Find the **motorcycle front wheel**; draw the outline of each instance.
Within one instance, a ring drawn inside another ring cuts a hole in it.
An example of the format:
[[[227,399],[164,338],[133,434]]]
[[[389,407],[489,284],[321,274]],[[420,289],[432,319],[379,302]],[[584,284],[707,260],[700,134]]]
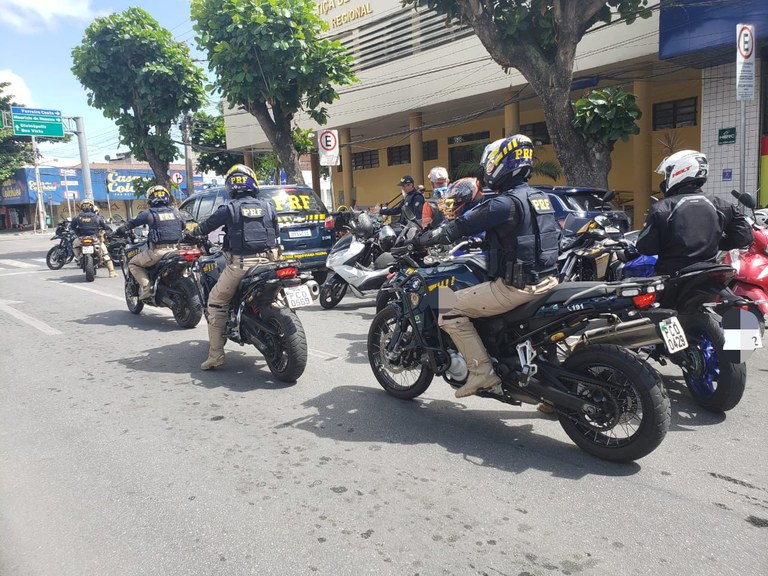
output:
[[[744,393],[746,381],[746,363],[727,362],[718,357],[718,351],[723,349],[725,336],[721,327],[710,314],[679,316],[690,347],[681,352],[685,359],[683,363],[683,374],[689,391],[698,404],[707,410],[718,413],[733,409],[740,401]]]
[[[265,360],[272,374],[278,379],[285,382],[295,382],[303,373],[306,367],[308,354],[307,342],[303,326],[295,312],[288,308],[278,308],[269,306],[261,310],[262,320],[278,330],[278,335],[266,334],[259,335],[268,344],[268,349],[264,353]]]
[[[183,328],[193,328],[197,326],[202,317],[203,309],[199,294],[192,280],[186,277],[182,277],[173,284],[172,288],[179,293],[173,296],[174,303],[172,310],[175,319],[178,325]]]
[[[62,268],[66,262],[66,254],[62,250],[60,246],[53,246],[48,252],[46,256],[46,263],[50,270],[58,270]]]
[[[574,443],[587,452],[602,459],[618,462],[629,462],[644,457],[660,445],[665,436],[671,422],[671,406],[660,376],[645,362],[628,350],[614,345],[591,345],[578,350],[565,360],[563,368],[569,372],[602,382],[601,386],[594,386],[575,379],[559,376],[572,393],[598,404],[599,412],[589,415],[577,411],[558,408],[558,418],[562,427]]]
[[[125,298],[128,310],[133,314],[139,315],[143,309],[144,304],[138,297],[139,288],[138,285],[132,277],[128,276],[127,275],[124,287]]]
[[[94,282],[96,273],[94,259],[92,255],[84,255],[83,257],[84,261],[83,268],[88,282]]]
[[[401,333],[398,347],[391,351],[386,350],[398,327],[398,311],[393,307],[387,307],[376,315],[369,330],[367,341],[367,347],[369,363],[377,381],[389,394],[402,399],[412,399],[424,393],[433,380],[434,374],[431,369],[421,363],[421,350],[406,349],[415,337],[413,326],[406,319],[400,328]]]
[[[343,298],[347,290],[348,284],[343,279],[336,275],[332,275],[320,288],[319,300],[321,305],[324,309],[331,309],[337,305]]]

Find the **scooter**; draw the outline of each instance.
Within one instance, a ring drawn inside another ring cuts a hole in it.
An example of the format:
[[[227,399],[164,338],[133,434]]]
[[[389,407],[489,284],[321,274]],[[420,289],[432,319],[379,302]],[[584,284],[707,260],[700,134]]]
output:
[[[390,226],[373,222],[367,214],[362,213],[351,219],[348,226],[349,232],[339,239],[329,253],[326,263],[327,268],[333,272],[321,287],[319,300],[322,307],[328,309],[335,307],[345,295],[348,288],[356,297],[361,298],[378,293],[379,289],[387,279],[394,258],[388,253],[396,239],[396,234]]]

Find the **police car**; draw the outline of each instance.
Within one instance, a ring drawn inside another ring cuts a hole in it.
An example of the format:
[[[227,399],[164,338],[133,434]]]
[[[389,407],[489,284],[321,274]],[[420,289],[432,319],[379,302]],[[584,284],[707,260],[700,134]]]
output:
[[[298,259],[302,270],[310,270],[318,283],[323,283],[327,275],[326,260],[333,243],[334,229],[334,220],[322,202],[310,187],[299,185],[265,185],[259,187],[258,197],[270,201],[276,210],[280,227],[280,243],[283,247],[283,258]],[[198,222],[202,222],[221,205],[230,201],[226,188],[220,187],[200,191],[184,201],[179,207]],[[212,242],[222,243],[223,234],[221,228],[210,235]]]

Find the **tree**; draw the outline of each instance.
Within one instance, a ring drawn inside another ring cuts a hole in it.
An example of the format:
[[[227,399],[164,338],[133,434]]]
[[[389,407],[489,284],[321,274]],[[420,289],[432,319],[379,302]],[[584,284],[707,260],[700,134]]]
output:
[[[608,176],[611,164],[610,149],[601,142],[591,146],[580,130],[574,126],[575,114],[569,100],[576,48],[586,32],[597,23],[623,20],[628,24],[651,15],[647,0],[510,0],[502,2],[497,0],[403,0],[405,5],[426,6],[445,16],[448,22],[468,24],[494,60],[505,69],[517,69],[529,83],[542,103],[548,130],[559,162],[570,184],[607,188]]]
[[[121,142],[139,159],[149,163],[159,184],[171,188],[168,172],[169,164],[180,155],[170,136],[170,129],[181,115],[199,109],[205,100],[203,71],[191,59],[188,46],[173,40],[172,34],[141,8],[130,8],[121,13],[98,18],[86,29],[82,43],[72,50],[73,64],[72,71],[87,90],[89,104],[103,111],[104,116],[114,120],[119,129]]]
[[[352,83],[356,80],[351,70],[352,59],[338,41],[319,38],[328,26],[316,13],[316,4],[311,0],[191,0],[191,12],[199,46],[207,52],[210,69],[215,72],[218,86],[231,106],[241,108],[256,118],[276,153],[290,182],[304,184],[298,153],[292,140],[292,122],[296,113],[304,109],[319,125],[327,122],[327,110],[322,104],[330,104],[339,97],[335,87]]]
[[[202,173],[211,171],[221,176],[225,175],[231,166],[243,162],[243,155],[230,153],[226,148],[226,137],[224,119],[221,113],[215,116],[202,112],[198,112],[192,117],[191,128],[191,142],[197,154],[197,170]]]
[[[24,165],[32,163],[34,159],[31,141],[28,137],[14,137],[12,128],[8,128],[0,127],[0,183],[12,177],[15,172]],[[12,100],[14,95],[4,94],[5,90],[11,83],[3,81],[0,85],[0,111],[10,113],[11,106],[20,106]]]

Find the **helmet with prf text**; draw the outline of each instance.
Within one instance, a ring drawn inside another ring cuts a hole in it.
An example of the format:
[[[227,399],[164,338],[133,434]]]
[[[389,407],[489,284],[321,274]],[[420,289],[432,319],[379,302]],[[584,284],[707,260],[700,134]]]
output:
[[[230,168],[225,177],[225,186],[231,199],[241,195],[250,195],[255,196],[258,191],[258,186],[257,177],[254,171],[246,165],[240,164],[236,164]]]
[[[534,147],[532,141],[527,136],[519,134],[510,137],[498,140],[486,146],[480,161],[483,171],[483,177],[486,185],[495,189],[506,189],[528,180],[532,172]]]

